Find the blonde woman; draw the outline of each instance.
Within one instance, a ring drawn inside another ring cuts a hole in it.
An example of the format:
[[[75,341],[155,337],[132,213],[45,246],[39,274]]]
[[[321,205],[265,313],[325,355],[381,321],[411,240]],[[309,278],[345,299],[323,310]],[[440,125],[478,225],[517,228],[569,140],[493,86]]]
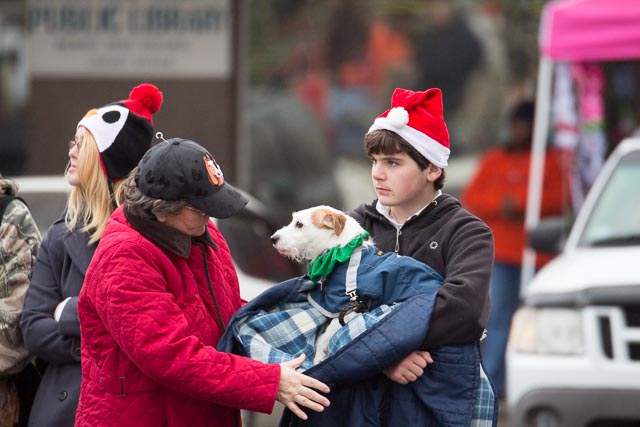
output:
[[[74,426],[81,381],[80,346],[80,328],[77,312],[77,300],[87,268],[112,212],[124,199],[124,185],[126,177],[150,146],[153,133],[152,115],[158,111],[162,102],[162,93],[154,85],[142,84],[132,90],[128,99],[90,110],[78,124],[74,137],[69,143],[69,162],[65,176],[72,188],[68,197],[65,215],[51,226],[42,244],[34,270],[20,322],[25,345],[29,351],[48,364],[37,393],[29,419],[29,426],[43,426],[70,427]]]

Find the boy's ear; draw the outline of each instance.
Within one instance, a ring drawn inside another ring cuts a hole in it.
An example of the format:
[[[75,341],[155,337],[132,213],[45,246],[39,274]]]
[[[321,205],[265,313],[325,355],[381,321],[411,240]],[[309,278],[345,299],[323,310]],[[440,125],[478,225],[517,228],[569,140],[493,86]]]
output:
[[[425,171],[427,174],[427,178],[429,182],[435,182],[442,174],[442,168],[441,168],[430,163],[427,167]]]

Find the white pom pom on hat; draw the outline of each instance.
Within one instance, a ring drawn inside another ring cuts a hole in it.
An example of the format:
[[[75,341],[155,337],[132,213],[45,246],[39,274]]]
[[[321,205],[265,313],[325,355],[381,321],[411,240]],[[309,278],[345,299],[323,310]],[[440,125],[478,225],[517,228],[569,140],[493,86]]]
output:
[[[449,135],[443,115],[442,94],[440,88],[433,88],[420,92],[397,88],[393,93],[391,101],[391,107],[376,118],[369,131],[382,130],[388,130],[397,134],[412,146],[430,162],[435,165],[442,168],[446,167],[450,152],[450,144]]]
[[[387,117],[390,124],[396,128],[401,128],[406,125],[409,121],[409,115],[406,109],[402,107],[394,107],[389,110]]]

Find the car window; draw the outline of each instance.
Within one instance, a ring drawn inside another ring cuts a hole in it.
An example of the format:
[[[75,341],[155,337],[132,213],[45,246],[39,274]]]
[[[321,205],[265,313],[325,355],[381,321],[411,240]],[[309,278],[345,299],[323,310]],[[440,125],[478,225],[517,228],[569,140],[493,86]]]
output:
[[[634,151],[623,157],[608,180],[593,209],[579,242],[578,246],[582,247],[605,246],[617,246],[640,245],[640,192],[637,185],[640,181],[640,151]]]

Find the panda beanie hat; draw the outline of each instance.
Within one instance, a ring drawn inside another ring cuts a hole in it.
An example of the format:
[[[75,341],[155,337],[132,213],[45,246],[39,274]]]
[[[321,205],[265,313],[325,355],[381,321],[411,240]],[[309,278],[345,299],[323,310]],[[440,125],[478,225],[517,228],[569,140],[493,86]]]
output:
[[[388,130],[397,134],[412,146],[429,161],[436,166],[443,168],[447,166],[450,152],[450,142],[448,130],[443,115],[442,91],[438,88],[431,88],[424,91],[417,92],[405,89],[398,88],[392,93],[391,107],[376,118],[369,131],[382,130]]]
[[[96,142],[101,159],[103,169],[110,180],[124,179],[138,163],[146,151],[150,148],[153,136],[153,122],[152,115],[159,111],[163,100],[162,92],[153,84],[144,83],[133,88],[128,99],[108,104],[102,107],[91,109],[80,121],[77,126],[83,126],[92,134]]]

